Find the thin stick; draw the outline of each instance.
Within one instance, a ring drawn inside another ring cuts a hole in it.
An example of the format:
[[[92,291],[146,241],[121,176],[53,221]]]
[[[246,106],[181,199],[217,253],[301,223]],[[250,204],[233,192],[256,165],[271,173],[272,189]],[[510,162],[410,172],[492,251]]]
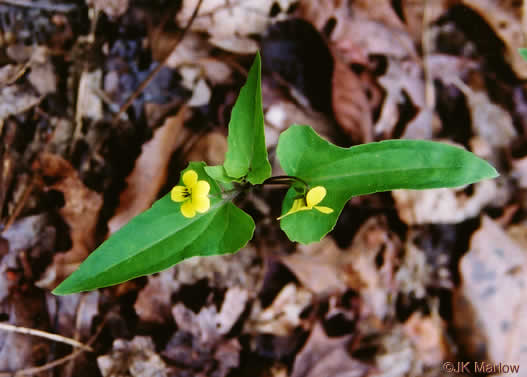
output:
[[[0,377],[12,377],[25,376],[37,374],[51,369],[61,365],[75,358],[87,350],[82,349],[78,349],[70,354],[46,364],[38,367],[29,368],[21,370],[15,373],[0,373]],[[105,316],[103,320],[99,325],[93,336],[89,340],[86,344],[90,345],[94,342],[104,327],[107,321],[107,316]]]
[[[91,347],[73,339],[64,337],[60,335],[54,334],[39,330],[18,326],[16,326],[4,323],[0,323],[0,330],[11,332],[15,332],[49,339],[58,342],[64,343],[83,350],[92,352],[93,350]]]
[[[118,113],[114,116],[112,124],[114,125],[117,123],[123,113],[131,106],[133,102],[144,90],[150,83],[153,79],[165,65],[169,58],[177,47],[188,31],[196,18],[200,8],[203,0],[199,0],[190,19],[185,27],[182,31],[177,37],[171,50],[165,57],[147,77],[139,86],[135,92],[131,95],[120,109]]]

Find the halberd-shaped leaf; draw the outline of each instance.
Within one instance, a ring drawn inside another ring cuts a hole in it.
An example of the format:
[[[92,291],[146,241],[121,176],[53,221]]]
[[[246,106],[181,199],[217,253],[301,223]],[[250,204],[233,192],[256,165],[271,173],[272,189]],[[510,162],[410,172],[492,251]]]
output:
[[[306,243],[318,241],[333,228],[344,205],[353,196],[397,189],[425,189],[461,186],[497,176],[497,172],[490,164],[465,150],[451,145],[430,141],[408,140],[390,140],[360,145],[349,148],[338,147],[319,137],[310,127],[295,125],[281,134],[277,149],[277,156],[284,171],[289,175],[299,177],[308,183],[310,187],[323,186],[327,193],[320,205],[331,208],[335,211],[329,214],[314,210],[304,210],[285,216],[281,221],[281,227],[291,240]],[[292,187],[284,199],[282,213],[286,214],[292,207],[294,199],[298,194]]]
[[[57,295],[63,295],[91,290],[116,284],[141,276],[161,271],[187,258],[195,256],[208,256],[235,252],[245,245],[252,237],[254,226],[252,218],[228,200],[216,198],[221,192],[216,182],[205,173],[204,163],[191,162],[186,170],[191,169],[197,173],[200,180],[205,180],[210,184],[211,206],[207,212],[191,218],[185,218],[180,211],[181,203],[172,202],[169,193],[159,200],[148,210],[133,219],[99,247],[81,264],[79,268],[52,292]]]
[[[248,75],[246,83],[242,88],[231,114],[231,118],[229,123],[228,146],[224,166],[228,176],[238,179],[247,176],[247,180],[253,184],[259,184],[271,176],[271,167],[268,159],[264,133],[264,124],[261,89],[261,60],[258,52]]]

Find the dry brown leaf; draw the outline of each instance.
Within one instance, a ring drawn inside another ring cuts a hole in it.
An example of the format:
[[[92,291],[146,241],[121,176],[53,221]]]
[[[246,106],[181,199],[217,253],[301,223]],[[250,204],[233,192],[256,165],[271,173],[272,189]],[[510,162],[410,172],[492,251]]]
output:
[[[94,248],[95,244],[94,234],[98,219],[98,215],[103,203],[102,195],[86,187],[81,180],[78,174],[68,161],[57,155],[46,153],[41,155],[40,163],[41,175],[52,178],[56,182],[46,188],[50,190],[56,190],[63,193],[65,203],[59,212],[69,227],[72,244],[72,248],[67,252],[54,255],[53,262],[47,269],[40,280],[36,285],[42,288],[53,288],[68,275],[72,273]]]
[[[280,292],[274,300],[271,306],[262,311],[258,300],[254,305],[249,320],[246,322],[245,331],[251,333],[258,333],[273,334],[279,336],[285,336],[290,335],[293,330],[301,324],[300,315],[305,308],[311,303],[312,297],[312,293],[292,283],[288,283]]]
[[[337,0],[323,1],[305,0],[300,2],[300,12],[303,18],[312,23],[318,30],[323,31],[330,20],[335,20],[335,26],[330,36],[330,40],[339,55],[344,58],[345,64],[354,62],[368,64],[368,56],[373,54],[384,55],[401,59],[409,56],[416,57],[417,53],[412,39],[399,20],[388,0],[373,1],[361,1],[351,7],[349,2]]]
[[[349,67],[337,58],[335,62],[333,77],[332,102],[334,114],[336,119],[346,133],[350,135],[354,142],[359,143],[371,142],[373,138],[371,109],[366,94],[359,78]]]
[[[167,118],[162,126],[154,132],[153,138],[148,142],[143,145],[141,153],[137,160],[134,168],[127,179],[127,188],[120,194],[120,204],[115,214],[108,223],[109,233],[112,234],[126,224],[134,217],[149,208],[156,199],[159,192],[166,180],[168,164],[173,153],[182,143],[185,139],[185,131],[183,127],[185,119],[187,115],[187,108],[182,107],[176,116]]]
[[[150,337],[136,336],[130,341],[122,339],[118,339],[114,341],[111,353],[97,358],[97,363],[103,377],[123,377],[127,376],[136,377],[163,377],[168,375],[166,365],[159,355],[155,351],[154,343]]]
[[[174,280],[173,271],[172,269],[161,271],[157,276],[148,276],[148,283],[139,293],[135,303],[134,308],[137,314],[142,321],[160,324],[164,324],[170,319],[171,313],[171,295],[178,290],[180,286],[179,282]]]
[[[426,109],[424,81],[421,78],[422,72],[421,67],[416,63],[412,61],[402,61],[390,59],[388,63],[388,68],[385,74],[378,79],[379,83],[386,91],[386,95],[379,119],[374,127],[376,135],[380,135],[384,138],[390,138],[399,119],[399,105],[405,101],[405,93],[415,106],[421,109]]]
[[[322,326],[318,322],[314,327],[306,343],[295,359],[292,372],[290,377],[317,377],[321,376],[328,377],[358,377],[367,376],[370,368],[369,367],[354,359],[349,355],[346,348],[347,344],[351,340],[350,336],[331,338],[326,335]]]
[[[343,266],[346,272],[346,284],[359,293],[363,303],[362,307],[363,311],[362,316],[372,316],[381,320],[395,311],[393,299],[398,289],[395,277],[395,258],[401,245],[397,236],[389,230],[385,220],[381,217],[372,217],[363,224],[353,239],[350,249],[346,251],[346,262]],[[383,262],[380,267],[377,261],[380,257]]]
[[[284,256],[280,258],[281,262],[285,264],[295,275],[302,284],[312,292],[318,295],[332,293],[344,292],[346,289],[346,285],[343,279],[342,265],[344,261],[344,253],[331,238],[327,237],[320,242],[307,245],[299,245],[296,253]]]
[[[464,221],[465,219],[477,216],[483,208],[491,203],[496,203],[498,195],[498,188],[496,182],[492,180],[487,180],[474,184],[474,190],[471,196],[465,193],[462,188],[450,189],[452,188],[445,188],[426,190],[393,190],[392,195],[396,203],[397,210],[401,219],[409,225],[413,225],[433,223],[458,223]]]
[[[524,33],[522,19],[522,3],[517,1],[514,7],[514,2],[510,1],[496,0],[463,0],[462,3],[477,12],[493,29],[499,38],[504,42],[506,47],[505,56],[511,65],[516,74],[522,79],[527,79],[527,65],[524,60],[518,52],[518,48],[524,47]]]
[[[527,283],[526,275],[527,261],[527,250],[523,249],[510,238],[501,227],[488,217],[484,217],[480,228],[472,237],[469,250],[460,261],[459,267],[462,283],[458,290],[454,292],[453,306],[454,312],[454,323],[458,331],[458,339],[465,347],[465,351],[474,358],[494,362],[526,364],[527,360]]]
[[[446,325],[437,312],[429,316],[425,317],[420,312],[414,312],[404,324],[404,330],[407,335],[412,341],[416,350],[418,359],[422,361],[425,367],[436,367],[448,356],[447,340],[445,337]]]
[[[220,334],[227,334],[232,328],[238,320],[244,311],[249,298],[249,293],[247,290],[240,287],[234,287],[227,290],[221,309],[216,320],[218,330]]]
[[[204,161],[210,166],[223,164],[227,148],[227,137],[222,133],[214,131],[209,133],[208,133],[199,139],[187,156],[188,160],[199,161]]]

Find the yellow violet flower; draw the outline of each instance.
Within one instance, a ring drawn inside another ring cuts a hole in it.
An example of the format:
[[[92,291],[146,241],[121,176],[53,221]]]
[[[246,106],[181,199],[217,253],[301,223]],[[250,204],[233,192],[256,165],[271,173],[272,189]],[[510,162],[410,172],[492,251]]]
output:
[[[195,216],[196,212],[203,213],[207,211],[210,207],[210,199],[207,197],[210,190],[210,186],[208,182],[204,180],[198,180],[198,174],[193,170],[189,170],[184,173],[182,178],[183,180],[184,186],[175,186],[171,191],[171,199],[175,202],[184,202],[181,206],[181,212],[185,217],[190,218]]]
[[[309,190],[305,197],[294,200],[292,207],[287,213],[279,217],[278,220],[279,220],[289,215],[300,211],[309,210],[315,209],[325,214],[329,214],[333,212],[332,208],[317,205],[323,200],[326,195],[326,189],[322,186],[318,186]]]

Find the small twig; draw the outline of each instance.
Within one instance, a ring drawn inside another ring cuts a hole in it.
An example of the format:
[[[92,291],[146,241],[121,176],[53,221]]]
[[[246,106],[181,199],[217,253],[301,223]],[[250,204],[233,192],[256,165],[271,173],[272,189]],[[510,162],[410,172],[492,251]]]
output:
[[[138,88],[136,90],[126,101],[121,107],[118,113],[114,116],[112,124],[115,125],[119,120],[122,114],[131,106],[133,102],[144,90],[165,65],[169,58],[177,47],[188,31],[196,18],[200,8],[203,0],[199,0],[190,19],[185,27],[175,40],[173,46],[170,51],[165,57],[162,62],[159,63],[154,70],[150,72],[146,79],[142,81]]]
[[[78,349],[70,354],[63,357],[38,367],[29,368],[21,370],[15,373],[0,373],[0,377],[14,377],[34,375],[52,369],[65,363],[75,358],[87,350],[82,349]],[[99,325],[93,336],[89,340],[86,345],[90,346],[94,342],[104,327],[107,321],[107,316],[105,316],[103,320]]]
[[[47,11],[61,12],[65,13],[69,12],[74,9],[75,9],[76,5],[68,4],[52,4],[46,1],[16,0],[0,0],[0,3],[21,7],[36,8]]]
[[[91,347],[73,339],[64,337],[60,335],[54,334],[39,330],[24,327],[16,326],[9,324],[4,323],[0,323],[0,330],[11,332],[15,332],[49,339],[58,342],[65,343],[77,348],[83,349],[84,351],[88,351],[92,352],[93,350]]]

